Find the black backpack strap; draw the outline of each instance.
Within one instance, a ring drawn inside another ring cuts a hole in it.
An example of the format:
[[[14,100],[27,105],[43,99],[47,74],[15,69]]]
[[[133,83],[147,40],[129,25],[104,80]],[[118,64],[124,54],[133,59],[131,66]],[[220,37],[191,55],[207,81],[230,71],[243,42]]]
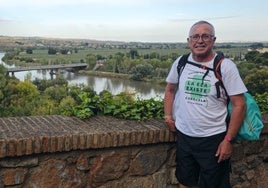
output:
[[[224,55],[221,52],[219,55],[218,53],[214,59],[213,66],[215,77],[219,80],[215,83],[217,94],[217,98],[220,98],[220,88],[221,86],[224,90],[227,97],[228,96],[227,92],[223,84],[222,79],[221,68],[221,64],[224,59]]]
[[[204,65],[192,62],[188,61],[188,63],[192,65],[200,68],[204,70],[206,70],[206,71],[202,78],[202,83],[203,83],[206,76],[208,75],[209,71],[213,71],[215,70],[211,68]]]
[[[225,94],[227,98],[226,105],[227,103],[227,108],[228,106],[229,101],[230,103],[230,99],[226,89],[222,81],[221,66],[222,61],[223,63],[224,57],[223,53],[220,53],[219,55],[218,53],[214,60],[213,66],[214,70],[214,73],[216,77],[218,80],[215,85],[216,86],[217,94],[217,98],[220,98],[220,88],[221,86],[224,90]],[[227,127],[228,127],[230,120],[230,114],[228,113],[226,117],[226,118],[225,122],[226,120]]]
[[[218,78],[220,80],[222,80],[221,77],[222,76],[221,71],[221,66],[220,66],[224,58],[224,54],[223,53],[219,53],[219,55],[218,53],[214,59],[213,65],[213,69],[216,71],[214,72],[217,79]]]
[[[215,75],[215,77],[219,80],[215,83],[217,95],[217,98],[220,98],[221,93],[220,92],[220,87],[221,87],[225,90],[226,96],[228,96],[227,92],[224,86],[222,81],[221,68],[221,64],[224,59],[224,57],[223,53],[218,53],[214,59],[213,65],[213,69],[201,64],[196,63],[188,61],[188,56],[189,58],[190,53],[182,56],[179,61],[177,66],[178,78],[179,79],[182,72],[186,64],[187,63],[205,70],[207,70],[202,79],[203,82],[204,80],[204,79],[207,75],[209,71],[213,71]]]
[[[180,57],[182,58],[180,58],[177,66],[178,80],[180,79],[180,76],[185,66],[188,61],[188,56],[189,58],[190,52],[189,54],[185,54]]]
[[[205,77],[206,77],[209,72],[210,71],[214,71],[215,69],[210,68],[204,65],[196,63],[189,61],[188,62],[188,58],[190,54],[191,53],[187,54],[186,54],[181,57],[178,63],[177,69],[178,75],[178,81],[180,78],[180,76],[187,62],[188,63],[192,65],[200,68],[206,70],[205,74],[203,75],[202,82],[203,82]]]

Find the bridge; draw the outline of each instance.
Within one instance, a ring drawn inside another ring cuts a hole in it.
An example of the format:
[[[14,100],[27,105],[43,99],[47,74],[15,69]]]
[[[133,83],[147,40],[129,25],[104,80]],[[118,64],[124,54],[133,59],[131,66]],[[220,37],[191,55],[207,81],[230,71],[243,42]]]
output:
[[[78,63],[74,64],[67,64],[49,65],[34,66],[24,67],[20,67],[8,68],[7,71],[7,76],[10,73],[12,73],[13,76],[15,72],[29,71],[34,70],[50,70],[51,75],[52,74],[55,74],[56,71],[57,73],[59,69],[70,69],[74,70],[79,69],[83,69],[87,68],[88,65],[85,63]]]

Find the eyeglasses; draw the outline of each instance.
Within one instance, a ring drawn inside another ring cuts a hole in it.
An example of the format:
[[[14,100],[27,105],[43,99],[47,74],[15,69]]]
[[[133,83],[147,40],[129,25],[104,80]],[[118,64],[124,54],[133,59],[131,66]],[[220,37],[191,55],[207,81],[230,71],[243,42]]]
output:
[[[190,36],[188,37],[192,39],[192,41],[198,41],[200,38],[200,36],[202,40],[206,42],[206,41],[210,41],[212,38],[213,37],[215,36],[207,34],[202,34],[201,36],[197,34],[195,35]]]

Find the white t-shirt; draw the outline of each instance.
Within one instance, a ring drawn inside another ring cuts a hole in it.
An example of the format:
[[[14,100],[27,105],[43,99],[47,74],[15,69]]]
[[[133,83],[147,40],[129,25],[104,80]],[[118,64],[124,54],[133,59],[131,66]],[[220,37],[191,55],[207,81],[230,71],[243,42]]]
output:
[[[205,70],[187,63],[184,68],[180,77],[178,90],[175,96],[173,107],[173,113],[172,113],[177,129],[188,136],[199,137],[205,137],[221,133],[226,131],[226,122],[225,122],[227,114],[225,91],[221,87],[221,98],[217,98],[215,83],[219,80],[215,76],[213,71],[209,71],[207,75],[202,79],[207,70]],[[222,81],[227,91],[230,96],[247,92],[247,90],[240,76],[236,65],[229,59],[225,58],[222,63],[221,66]],[[178,78],[177,67],[180,57],[173,63],[169,74],[165,80],[169,83],[178,84]],[[213,69],[213,60],[200,64],[202,64]],[[193,60],[191,53],[188,59],[190,62],[200,63]]]

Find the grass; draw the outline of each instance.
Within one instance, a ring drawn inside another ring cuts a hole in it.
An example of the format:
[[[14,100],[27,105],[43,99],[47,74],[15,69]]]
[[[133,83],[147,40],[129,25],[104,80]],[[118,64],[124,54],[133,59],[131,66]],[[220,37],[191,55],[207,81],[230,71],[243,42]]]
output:
[[[44,50],[33,50],[33,54],[20,53],[19,57],[27,58],[31,58],[43,64],[46,64],[50,62],[61,63],[77,63],[82,61],[80,60],[85,60],[87,54],[102,55],[100,56],[108,57],[109,55],[113,55],[119,52],[124,54],[128,53],[131,49],[103,48],[89,48],[85,49],[79,49],[77,53],[73,53],[68,55],[56,54],[58,55],[48,55],[48,50],[42,49]],[[185,46],[181,46],[174,49],[137,49],[139,55],[143,55],[148,54],[155,52],[161,55],[168,55],[173,53],[177,53],[179,55],[187,53],[189,53],[189,48],[188,50]],[[241,47],[233,46],[235,47],[227,48],[216,48],[215,51],[219,51],[223,52],[226,56],[234,57],[238,57],[247,53],[247,48],[245,47],[239,46]]]

